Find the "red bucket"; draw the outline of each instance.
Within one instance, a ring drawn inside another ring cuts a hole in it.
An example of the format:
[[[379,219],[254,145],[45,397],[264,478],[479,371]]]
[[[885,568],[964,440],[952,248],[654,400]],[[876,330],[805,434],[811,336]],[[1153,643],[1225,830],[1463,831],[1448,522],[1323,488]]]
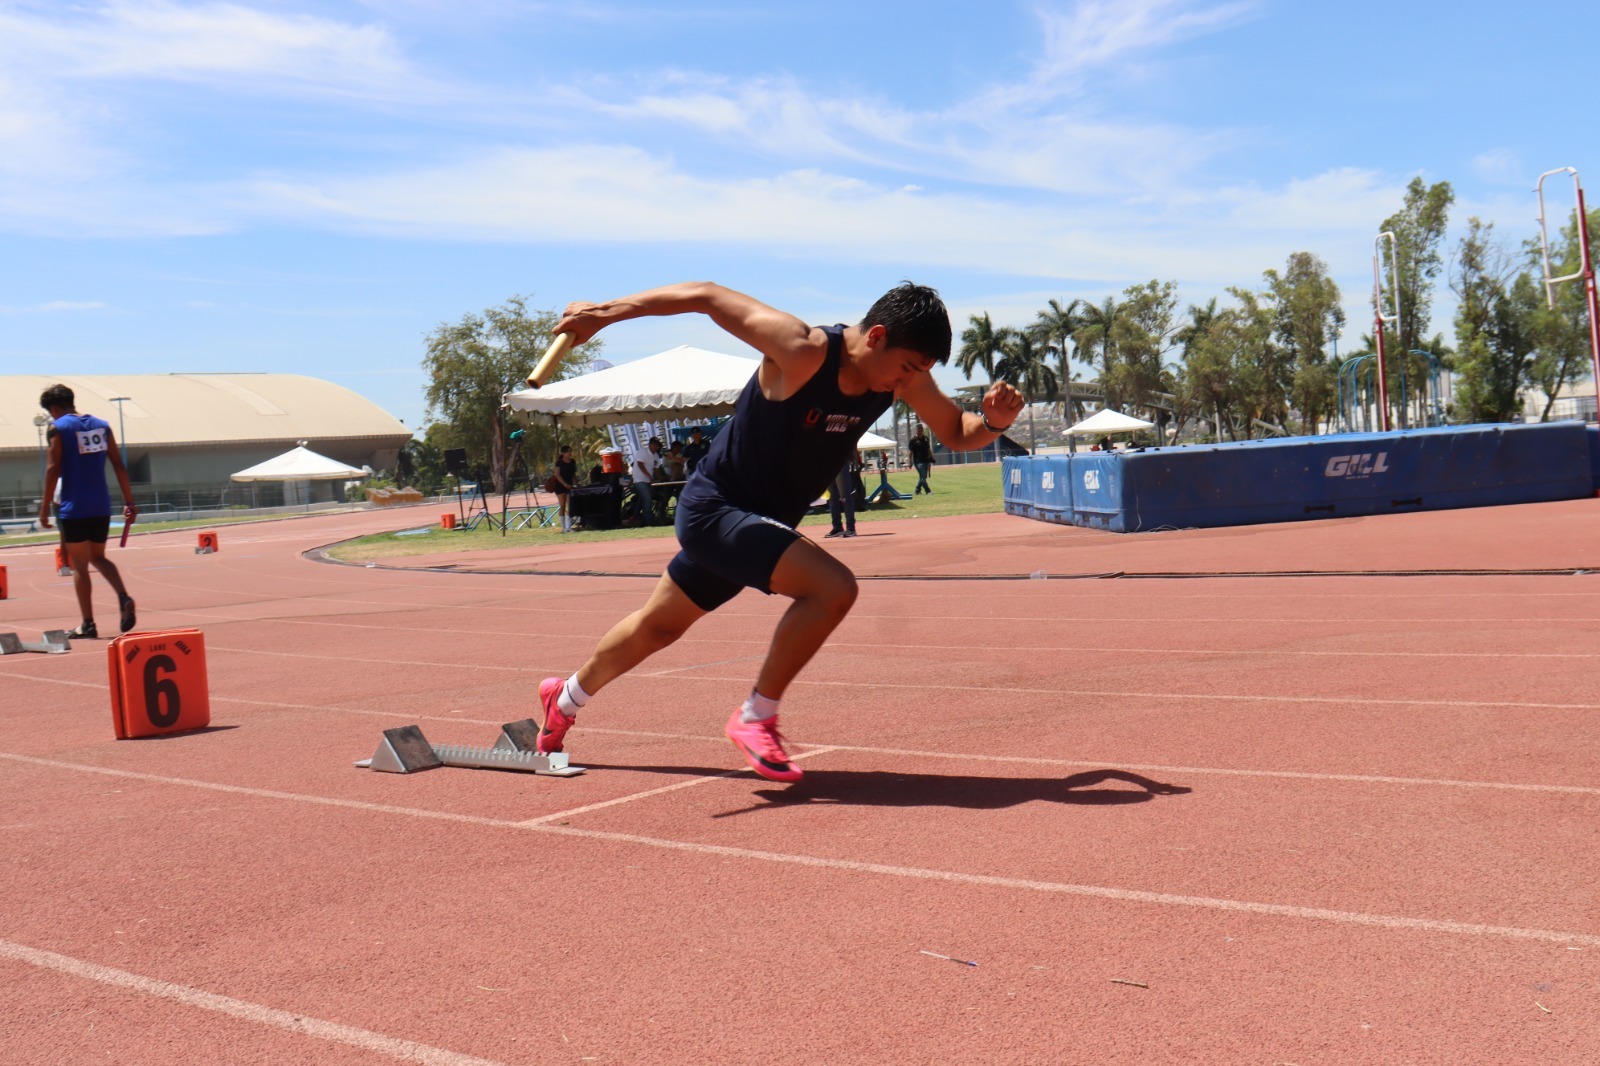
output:
[[[602,472],[608,474],[624,474],[626,468],[622,453],[618,450],[608,449],[600,453]]]

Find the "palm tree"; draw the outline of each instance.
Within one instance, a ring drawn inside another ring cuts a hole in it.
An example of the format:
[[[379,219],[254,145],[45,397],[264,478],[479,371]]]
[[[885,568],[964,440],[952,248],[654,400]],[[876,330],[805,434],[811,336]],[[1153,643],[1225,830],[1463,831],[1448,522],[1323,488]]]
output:
[[[1008,327],[995,328],[989,315],[986,311],[983,315],[969,315],[971,326],[962,333],[962,347],[957,358],[957,366],[970,381],[974,367],[981,365],[992,383],[995,377],[996,358],[1007,338],[1015,332]]]
[[[995,369],[996,377],[1013,385],[1021,391],[1027,404],[1030,426],[1030,452],[1037,452],[1032,405],[1036,399],[1047,399],[1053,397],[1057,389],[1057,375],[1048,362],[1049,345],[1034,331],[1009,331],[1011,335],[1003,342],[1002,357]]]
[[[1045,310],[1039,311],[1033,328],[1044,342],[1046,352],[1057,357],[1057,375],[1063,394],[1061,409],[1064,417],[1071,413],[1075,417],[1079,405],[1068,385],[1079,376],[1072,370],[1070,356],[1073,337],[1084,324],[1083,301],[1074,298],[1063,308],[1057,300],[1050,299]]]
[[[1115,374],[1116,354],[1115,326],[1119,317],[1120,308],[1113,296],[1107,296],[1101,305],[1084,303],[1081,314],[1081,325],[1073,336],[1080,356],[1089,353],[1083,361],[1099,370],[1106,405],[1114,399],[1111,388]]]

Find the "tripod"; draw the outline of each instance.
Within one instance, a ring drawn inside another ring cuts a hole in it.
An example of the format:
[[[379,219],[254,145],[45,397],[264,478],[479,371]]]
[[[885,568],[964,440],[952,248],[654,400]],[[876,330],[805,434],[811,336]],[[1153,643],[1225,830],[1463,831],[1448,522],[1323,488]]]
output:
[[[517,428],[510,433],[508,439],[514,447],[513,459],[509,466],[502,493],[502,510],[500,525],[503,538],[506,534],[508,525],[508,501],[513,485],[517,483],[519,469],[523,479],[531,479],[531,474],[527,467],[523,445],[526,433],[525,429]],[[524,481],[524,509],[527,509],[527,481]]]

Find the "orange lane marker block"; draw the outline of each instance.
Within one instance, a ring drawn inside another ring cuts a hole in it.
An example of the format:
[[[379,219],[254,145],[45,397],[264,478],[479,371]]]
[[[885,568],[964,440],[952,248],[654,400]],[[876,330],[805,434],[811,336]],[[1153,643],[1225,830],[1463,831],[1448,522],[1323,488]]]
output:
[[[69,563],[65,547],[58,545],[55,549],[55,568],[58,576],[71,576],[73,572]]]
[[[0,600],[7,599],[9,595],[8,584],[7,570],[5,566],[0,566]]]
[[[217,533],[213,531],[207,531],[198,533],[197,541],[196,554],[211,554],[219,551],[219,541]]]
[[[445,530],[452,530],[456,528],[457,522],[457,516],[453,514],[442,514],[440,522],[441,528]]]
[[[113,726],[118,739],[158,735],[204,728],[210,723],[208,683],[203,633],[199,629],[187,628],[153,632],[131,633],[117,637],[107,644]]]

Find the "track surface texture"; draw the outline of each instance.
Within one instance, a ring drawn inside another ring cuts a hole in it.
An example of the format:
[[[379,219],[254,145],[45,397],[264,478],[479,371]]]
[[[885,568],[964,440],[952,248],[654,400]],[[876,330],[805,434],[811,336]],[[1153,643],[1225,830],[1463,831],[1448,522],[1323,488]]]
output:
[[[502,722],[539,715],[531,695],[541,677],[572,672],[611,623],[643,603],[671,539],[556,546],[377,567],[328,565],[314,549],[349,537],[429,520],[421,512],[336,515],[224,528],[218,555],[195,556],[193,531],[137,536],[114,554],[140,604],[141,630],[199,626],[207,636],[212,729],[151,740],[113,740],[103,645],[0,659],[0,1063],[1293,1063],[1600,1063],[1600,690],[1600,537],[1600,500],[1120,537],[998,515],[863,524],[860,538],[825,545],[866,576],[856,608],[784,700],[784,726],[808,776],[792,788],[754,778],[720,730],[749,685],[783,603],[748,591],[593,701],[566,742],[579,778],[451,769],[401,776],[356,769],[388,727],[417,723],[432,742],[489,745]],[[0,550],[11,579],[0,628],[24,633],[74,624],[72,590],[41,547]],[[97,581],[102,627],[116,611]],[[1061,580],[1117,572],[1142,580]]]

